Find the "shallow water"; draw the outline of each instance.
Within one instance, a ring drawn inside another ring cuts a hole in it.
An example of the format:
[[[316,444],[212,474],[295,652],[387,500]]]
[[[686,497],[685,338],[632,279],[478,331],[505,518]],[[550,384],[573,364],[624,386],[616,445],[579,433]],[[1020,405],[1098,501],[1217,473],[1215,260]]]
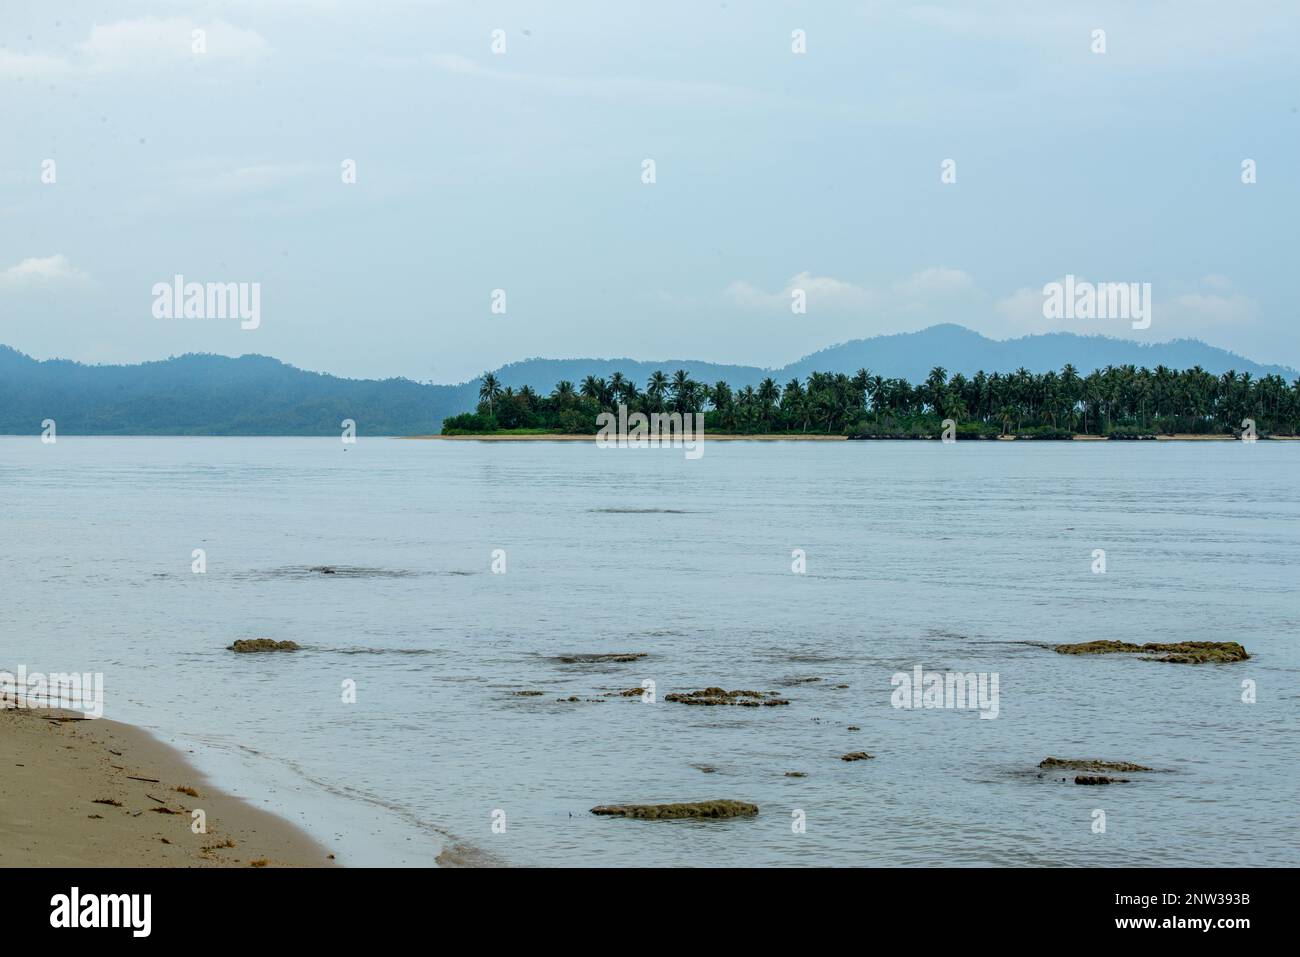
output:
[[[451,840],[486,859],[516,864],[1300,865],[1295,799],[1298,790],[1300,445],[1280,443],[712,443],[696,462],[676,450],[602,449],[583,443],[481,443],[384,440],[283,439],[0,437],[0,576],[5,592],[0,667],[105,672],[107,716],[143,725],[186,748],[219,783],[267,802],[357,863],[426,864]],[[983,721],[974,710],[892,708],[891,675],[914,668],[997,673],[999,717]],[[1056,654],[1042,645],[1104,638],[1134,641],[1239,640],[1253,655],[1246,663],[1192,666]],[[591,816],[595,804],[739,798],[761,805],[758,818],[718,822],[642,822]],[[1045,756],[1126,759],[1162,769],[1110,787],[1081,787],[1036,769]],[[713,686],[781,692],[789,707],[694,707],[664,701],[665,694]],[[223,649],[238,637],[297,640],[298,654],[236,655]],[[560,659],[617,651],[648,653],[632,663]],[[656,701],[600,695],[655,681]],[[207,574],[191,573],[192,549],[206,549]],[[807,553],[807,575],[791,573],[792,549]],[[506,574],[492,574],[493,550],[506,551]],[[344,680],[356,681],[357,703],[341,703]],[[1257,683],[1257,703],[1242,703],[1244,679]],[[1096,548],[1106,549],[1106,574],[1091,571]],[[844,763],[839,755],[861,749],[875,759]]]

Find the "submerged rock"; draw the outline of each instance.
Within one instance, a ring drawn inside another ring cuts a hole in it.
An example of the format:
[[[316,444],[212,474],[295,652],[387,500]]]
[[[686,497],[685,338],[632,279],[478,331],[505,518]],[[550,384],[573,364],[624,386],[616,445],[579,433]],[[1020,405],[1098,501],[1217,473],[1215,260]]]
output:
[[[1075,785],[1108,785],[1114,783],[1129,783],[1129,779],[1117,778],[1113,778],[1106,776],[1097,776],[1077,775],[1074,780]]]
[[[226,649],[239,653],[273,652],[280,651],[295,651],[300,650],[300,645],[290,640],[278,641],[268,638],[257,638],[255,639],[242,639],[234,641],[234,643]]]
[[[863,751],[856,751],[847,753],[841,756],[841,760],[848,762],[872,759],[875,756]]]
[[[714,706],[719,705],[730,705],[750,707],[788,705],[790,700],[766,696],[760,692],[749,690],[738,690],[728,691],[719,687],[711,687],[684,693],[675,692],[665,695],[665,701],[696,705]]]
[[[787,771],[784,775],[785,777],[796,778],[802,778],[807,776],[805,772],[793,771]]]
[[[1076,655],[1126,653],[1144,654],[1143,660],[1148,660],[1177,663],[1231,662],[1245,660],[1250,657],[1242,645],[1236,642],[1209,642],[1147,643],[1142,645],[1112,640],[1097,640],[1083,643],[1058,645],[1053,648],[1057,653]]]
[[[511,696],[530,697],[542,696],[545,692],[538,690],[530,690],[519,690],[510,692]]]
[[[1061,759],[1049,756],[1037,765],[1045,769],[1096,772],[1108,771],[1117,772],[1141,772],[1155,770],[1149,767],[1131,762],[1121,761],[1110,761],[1095,759]]]
[[[648,657],[648,653],[595,653],[593,654],[578,654],[558,656],[558,660],[563,663],[593,663],[616,662],[623,663],[636,661]]]
[[[590,810],[592,814],[608,816],[618,816],[646,820],[682,819],[686,818],[711,819],[753,816],[759,813],[758,805],[736,800],[715,800],[702,802],[657,804],[601,805]]]

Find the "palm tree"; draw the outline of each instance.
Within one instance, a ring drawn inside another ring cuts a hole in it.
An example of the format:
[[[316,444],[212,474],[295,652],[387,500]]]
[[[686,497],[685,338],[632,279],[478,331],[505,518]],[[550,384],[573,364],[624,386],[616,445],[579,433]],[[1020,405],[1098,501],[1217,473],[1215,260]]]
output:
[[[664,397],[668,388],[668,378],[661,370],[657,370],[651,374],[647,384],[646,392],[652,403],[655,411],[662,411],[664,406]]]
[[[764,432],[771,431],[771,426],[776,410],[776,405],[780,398],[780,390],[775,381],[770,377],[765,377],[760,384],[756,394],[757,398],[759,416],[762,423]],[[747,387],[748,391],[752,392],[752,387]]]
[[[482,377],[479,393],[480,402],[487,402],[490,416],[494,413],[494,401],[502,395],[502,390],[498,379],[492,372],[485,372]]]
[[[670,388],[673,402],[673,412],[688,412],[692,404],[696,385],[689,377],[688,373],[682,369],[677,369],[673,376]]]
[[[556,386],[551,395],[551,399],[556,406],[561,409],[566,408],[572,405],[576,395],[574,384],[568,380],[561,380]]]

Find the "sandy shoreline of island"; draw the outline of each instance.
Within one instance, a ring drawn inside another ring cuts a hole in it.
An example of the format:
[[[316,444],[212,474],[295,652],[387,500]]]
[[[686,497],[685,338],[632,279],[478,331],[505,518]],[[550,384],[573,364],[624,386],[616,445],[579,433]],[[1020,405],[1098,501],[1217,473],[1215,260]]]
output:
[[[464,441],[487,441],[491,442],[512,441],[563,441],[596,442],[597,435],[569,434],[558,433],[552,434],[485,434],[467,435],[425,435],[403,436],[398,438],[418,440]],[[752,434],[748,435],[708,433],[705,437],[710,441],[844,441],[847,437],[843,435],[803,434]]]
[[[331,852],[293,824],[212,786],[180,753],[139,728],[105,719],[88,719],[72,713],[35,708],[9,708],[0,713],[0,867],[194,867],[333,866]],[[206,833],[193,832],[194,810],[203,810]]]
[[[596,442],[596,435],[564,434],[495,434],[486,433],[461,435],[428,435],[396,436],[401,439],[420,440],[495,442]],[[704,438],[708,441],[751,441],[770,442],[845,441],[849,438],[844,435],[810,434],[728,434],[707,433]],[[1240,442],[1238,435],[1171,434],[1154,436],[1144,441]],[[1095,435],[1076,434],[1072,441],[1098,442],[1117,441],[1134,441]],[[1001,441],[1020,441],[1043,444],[1061,440],[1048,440],[999,436]],[[1296,436],[1268,436],[1265,441],[1294,441],[1300,438]],[[890,437],[878,441],[926,441],[928,438]],[[965,439],[961,441],[979,441]]]

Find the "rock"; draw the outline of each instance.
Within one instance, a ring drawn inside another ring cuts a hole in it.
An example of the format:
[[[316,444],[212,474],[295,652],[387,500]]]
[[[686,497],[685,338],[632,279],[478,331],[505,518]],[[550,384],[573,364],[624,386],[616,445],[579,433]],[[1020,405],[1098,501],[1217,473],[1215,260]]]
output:
[[[605,693],[604,697],[623,697],[627,698],[634,697],[641,697],[646,693],[646,689],[638,687],[636,688],[631,688],[620,691],[610,692]]]
[[[511,696],[531,697],[542,696],[545,692],[538,690],[519,690],[510,692]]]
[[[592,814],[607,816],[619,816],[644,820],[682,819],[686,818],[711,819],[753,816],[759,813],[758,805],[734,800],[715,800],[702,802],[657,804],[603,805],[591,809]]]
[[[570,696],[566,698],[557,698],[557,702],[565,703],[574,702],[580,702],[581,699],[577,696]]]
[[[750,707],[787,705],[791,703],[786,699],[766,697],[760,692],[745,690],[728,691],[719,687],[711,687],[684,693],[670,693],[665,696],[665,701],[696,705],[714,706],[719,705],[730,705]]]
[[[859,726],[850,725],[847,728],[848,731],[859,731],[861,730]]]
[[[1136,763],[1121,761],[1110,761],[1094,759],[1061,759],[1050,756],[1039,763],[1038,767],[1048,769],[1056,769],[1095,772],[1111,771],[1116,772],[1137,772],[1152,771],[1153,769]]]
[[[292,651],[300,650],[300,646],[291,640],[278,641],[268,638],[257,638],[255,639],[243,639],[237,640],[226,649],[239,653],[256,653],[261,652]]]
[[[598,653],[594,654],[578,654],[559,656],[558,660],[563,663],[571,664],[575,663],[632,662],[648,657],[648,653]]]
[[[806,777],[806,772],[791,771],[787,771],[784,776],[792,778],[801,778]]]
[[[1113,778],[1105,776],[1097,776],[1077,775],[1074,780],[1075,785],[1108,785],[1114,783],[1129,783],[1129,779]]]
[[[875,756],[863,751],[856,751],[847,753],[841,756],[841,760],[848,762],[872,759]]]
[[[1057,653],[1077,655],[1123,653],[1137,653],[1146,655],[1142,660],[1195,664],[1211,662],[1218,663],[1246,660],[1250,657],[1242,645],[1236,642],[1193,642],[1136,644],[1111,640],[1098,640],[1084,643],[1058,645],[1053,648]]]

